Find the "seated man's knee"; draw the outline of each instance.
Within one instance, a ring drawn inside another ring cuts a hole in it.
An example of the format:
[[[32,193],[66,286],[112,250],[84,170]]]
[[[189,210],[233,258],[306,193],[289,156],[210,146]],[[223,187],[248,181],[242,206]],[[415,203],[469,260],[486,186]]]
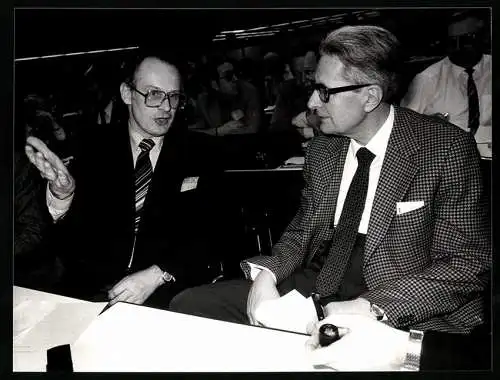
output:
[[[200,293],[199,287],[194,288],[190,288],[186,289],[178,294],[170,300],[169,309],[170,311],[188,313],[199,309],[203,302],[204,298],[197,295]]]

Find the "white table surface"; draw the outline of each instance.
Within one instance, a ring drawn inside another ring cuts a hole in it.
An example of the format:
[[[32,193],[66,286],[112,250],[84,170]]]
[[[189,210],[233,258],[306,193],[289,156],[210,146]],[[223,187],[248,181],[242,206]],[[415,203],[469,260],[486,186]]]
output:
[[[304,345],[309,336],[203,318],[124,303],[118,303],[99,316],[94,316],[97,304],[14,286],[14,324],[19,323],[19,309],[25,309],[34,314],[48,313],[37,305],[59,305],[58,312],[51,314],[55,318],[45,318],[43,323],[36,325],[18,344],[14,343],[14,371],[45,371],[47,342],[32,343],[33,339],[47,339],[58,344],[70,343],[74,370],[84,372],[270,372],[318,371],[308,362]],[[30,346],[39,345],[37,350],[23,348],[31,338]]]
[[[106,303],[94,303],[20,287],[13,287],[13,371],[19,371],[38,372],[46,370],[46,351],[50,348],[63,344],[73,343],[90,324],[104,307]]]

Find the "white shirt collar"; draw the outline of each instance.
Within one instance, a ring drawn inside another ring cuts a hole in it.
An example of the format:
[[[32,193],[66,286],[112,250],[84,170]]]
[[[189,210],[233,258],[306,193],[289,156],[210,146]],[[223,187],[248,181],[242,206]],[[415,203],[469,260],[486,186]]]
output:
[[[389,114],[384,123],[376,133],[365,146],[368,149],[375,155],[377,160],[382,159],[385,155],[388,143],[393,128],[395,113],[394,108],[391,104]],[[357,151],[363,146],[357,142],[353,139],[351,139],[351,143],[349,148],[350,154],[356,157]]]
[[[140,150],[139,145],[139,143],[145,138],[142,136],[136,131],[130,128],[129,127],[129,132],[130,140],[132,151]],[[159,136],[161,137],[151,137],[151,140],[153,140],[155,144],[154,148],[152,149],[156,149],[161,150],[161,147],[163,142],[164,136]]]
[[[464,67],[455,64],[448,58],[450,57],[446,57],[446,63],[448,63],[451,67],[453,71],[456,76],[463,75],[468,75],[466,72]],[[479,76],[478,72],[482,72],[483,70],[483,66],[485,62],[485,56],[483,53],[483,55],[479,62],[474,66],[473,67],[473,77]]]

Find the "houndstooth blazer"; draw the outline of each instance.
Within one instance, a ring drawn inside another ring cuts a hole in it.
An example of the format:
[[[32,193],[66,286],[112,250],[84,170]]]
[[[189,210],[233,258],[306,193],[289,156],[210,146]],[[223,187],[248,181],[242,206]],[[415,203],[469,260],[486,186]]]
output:
[[[467,333],[484,321],[482,292],[487,284],[491,262],[491,239],[480,169],[480,159],[473,139],[470,135],[454,125],[425,116],[404,108],[395,107],[395,119],[375,197],[367,232],[362,271],[368,290],[360,296],[383,308],[392,326],[398,327],[461,333]],[[303,174],[305,181],[300,208],[274,248],[272,256],[257,256],[241,263],[242,268],[249,277],[249,262],[271,269],[279,282],[310,261],[318,252],[323,241],[331,238],[333,232],[328,228],[334,215],[345,159],[350,142],[349,138],[334,136],[322,136],[314,139],[308,147]],[[424,201],[424,207],[397,216],[396,202]]]

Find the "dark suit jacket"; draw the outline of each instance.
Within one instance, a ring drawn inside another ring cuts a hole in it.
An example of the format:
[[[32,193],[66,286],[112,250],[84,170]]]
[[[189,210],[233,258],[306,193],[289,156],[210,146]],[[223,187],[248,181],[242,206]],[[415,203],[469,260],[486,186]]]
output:
[[[132,273],[156,264],[176,277],[177,281],[173,286],[178,289],[204,282],[201,277],[209,262],[215,228],[213,207],[217,205],[217,194],[212,186],[218,174],[217,148],[212,137],[183,131],[176,124],[165,137],[145,202],[135,246],[134,260],[131,269]],[[111,284],[123,278],[131,255],[134,239],[135,194],[134,185],[134,168],[127,124],[100,126],[80,136],[80,148],[72,170],[77,185],[71,209],[61,222],[69,248],[63,254],[68,272],[68,287],[91,294],[102,286]],[[199,177],[197,189],[181,192],[182,181],[188,177]]]
[[[361,296],[378,305],[386,312],[390,323],[396,327],[464,333],[481,324],[484,318],[482,292],[485,287],[491,258],[490,237],[478,155],[474,141],[470,135],[451,124],[439,121],[403,108],[395,107],[395,121],[388,145],[371,213],[364,251],[362,272],[368,289]],[[273,250],[273,255],[253,258],[247,261],[265,266],[274,272],[279,282],[307,263],[319,252],[321,243],[331,238],[333,231],[328,228],[333,218],[346,155],[350,142],[348,138],[322,136],[314,139],[308,148],[304,170],[305,183],[300,209]],[[405,201],[424,201],[424,207],[396,216],[396,203]],[[248,276],[249,266],[242,262],[242,267]]]

